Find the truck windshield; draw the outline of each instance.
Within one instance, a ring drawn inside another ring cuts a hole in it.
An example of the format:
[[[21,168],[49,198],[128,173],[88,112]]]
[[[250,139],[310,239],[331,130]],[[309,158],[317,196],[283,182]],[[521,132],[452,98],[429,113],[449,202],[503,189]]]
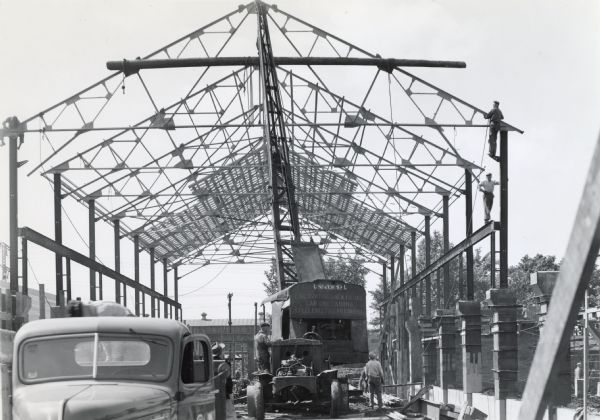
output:
[[[163,381],[169,376],[173,351],[171,343],[167,338],[139,334],[135,336],[123,335],[87,334],[27,340],[21,347],[19,361],[20,379],[26,383],[32,383],[62,380],[82,379]]]

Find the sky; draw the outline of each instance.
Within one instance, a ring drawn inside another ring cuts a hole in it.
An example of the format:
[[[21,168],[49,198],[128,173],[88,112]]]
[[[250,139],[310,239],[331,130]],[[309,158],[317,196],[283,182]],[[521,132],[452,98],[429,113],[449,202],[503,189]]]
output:
[[[466,70],[414,69],[413,73],[477,106],[487,109],[493,100],[499,100],[506,120],[525,131],[524,135],[509,134],[509,264],[515,264],[524,254],[547,254],[563,256],[600,126],[600,29],[600,3],[587,0],[553,1],[410,0],[370,1],[337,0],[321,1],[276,1],[280,8],[382,57],[452,60],[466,61]],[[0,0],[0,49],[3,55],[0,70],[0,120],[15,114],[22,120],[109,74],[105,67],[105,61],[141,56],[237,8],[239,1],[174,0],[170,1],[115,0],[88,2],[69,0]],[[226,293],[234,292],[234,318],[253,318],[253,303],[265,297],[261,286],[266,266],[209,266],[180,279],[184,318],[198,318],[203,311],[214,319],[227,316]],[[21,170],[19,224],[53,236],[51,187],[38,174],[27,178]],[[64,203],[68,219],[64,221],[65,244],[86,253],[86,210],[76,202]],[[8,147],[0,147],[0,198],[0,232],[0,241],[8,242]],[[31,249],[30,261],[35,277],[53,291],[53,258],[43,251]],[[463,210],[459,202],[451,211],[451,241],[457,243],[464,237]],[[123,240],[123,271],[132,270],[132,246]],[[82,271],[75,273],[74,287],[84,294],[88,274]],[[98,250],[99,259],[112,267],[112,252],[109,245]],[[479,144],[466,146],[464,151],[478,161],[484,139]],[[99,241],[110,243],[111,227],[98,227]],[[27,154],[18,159],[39,162],[39,156],[29,147]],[[374,287],[378,276],[368,275],[368,290]],[[477,196],[476,217],[481,217],[481,196]],[[40,140],[34,135],[26,136],[28,143]],[[484,162],[485,167],[497,173],[492,163]]]

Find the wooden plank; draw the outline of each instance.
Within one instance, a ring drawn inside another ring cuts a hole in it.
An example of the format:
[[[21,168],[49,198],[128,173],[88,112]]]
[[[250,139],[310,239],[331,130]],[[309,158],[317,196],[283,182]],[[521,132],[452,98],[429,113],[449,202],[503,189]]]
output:
[[[553,292],[545,325],[541,333],[522,399],[522,404],[518,418],[524,420],[542,419],[545,410],[548,403],[549,388],[552,377],[556,375],[562,341],[572,333],[578,311],[584,294],[592,275],[600,246],[600,138],[594,153],[581,200],[557,282]],[[559,300],[559,304],[551,304],[555,300]]]

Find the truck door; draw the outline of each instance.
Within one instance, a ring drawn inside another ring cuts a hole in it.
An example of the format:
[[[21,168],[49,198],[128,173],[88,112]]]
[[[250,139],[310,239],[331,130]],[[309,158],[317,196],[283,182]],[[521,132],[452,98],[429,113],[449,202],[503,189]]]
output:
[[[212,378],[212,359],[210,343],[208,337],[201,335],[193,335],[185,338],[182,348],[178,399],[178,419],[185,420],[215,420],[215,393]]]

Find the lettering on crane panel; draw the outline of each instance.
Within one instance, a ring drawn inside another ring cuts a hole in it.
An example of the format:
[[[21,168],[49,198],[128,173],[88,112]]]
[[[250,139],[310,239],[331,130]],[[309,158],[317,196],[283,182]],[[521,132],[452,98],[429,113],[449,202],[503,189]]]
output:
[[[290,306],[290,317],[295,318],[365,319],[366,315],[366,304],[365,291],[363,287],[336,281],[318,280],[310,283],[300,283],[292,287],[289,292]]]

